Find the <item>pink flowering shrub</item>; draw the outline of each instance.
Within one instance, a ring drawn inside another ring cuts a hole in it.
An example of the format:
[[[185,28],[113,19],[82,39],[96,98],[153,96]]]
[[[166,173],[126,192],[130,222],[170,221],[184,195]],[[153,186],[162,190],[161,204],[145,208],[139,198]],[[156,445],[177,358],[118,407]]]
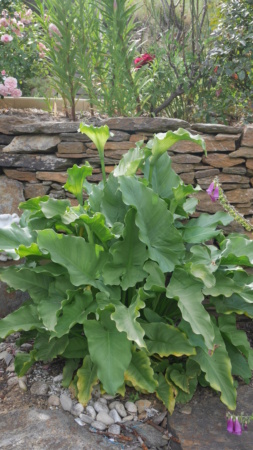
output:
[[[11,35],[5,34],[1,36],[1,42],[7,43],[12,41],[13,39],[13,37]]]
[[[20,97],[22,96],[22,92],[21,90],[17,88],[17,79],[12,77],[6,77],[0,85],[0,95],[3,97],[7,97],[8,95],[12,97]],[[4,70],[0,73],[3,75]]]

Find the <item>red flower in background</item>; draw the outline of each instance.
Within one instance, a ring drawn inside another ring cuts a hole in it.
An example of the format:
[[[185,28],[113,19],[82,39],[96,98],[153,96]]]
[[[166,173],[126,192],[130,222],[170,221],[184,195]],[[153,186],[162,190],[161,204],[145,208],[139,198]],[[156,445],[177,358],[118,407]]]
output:
[[[134,58],[135,69],[137,70],[141,68],[143,66],[150,63],[155,59],[155,55],[151,55],[151,54],[146,53],[144,54],[143,54],[139,57],[135,59]]]
[[[217,73],[219,67],[217,65],[214,69],[214,73]]]
[[[238,76],[235,72],[234,75],[233,73],[231,77],[236,80],[238,79]]]

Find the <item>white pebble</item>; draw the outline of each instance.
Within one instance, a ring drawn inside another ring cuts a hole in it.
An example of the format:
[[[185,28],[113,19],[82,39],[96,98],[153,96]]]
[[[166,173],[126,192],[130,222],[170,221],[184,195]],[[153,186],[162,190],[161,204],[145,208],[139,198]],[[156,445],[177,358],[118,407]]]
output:
[[[78,416],[83,412],[84,408],[82,404],[80,403],[76,403],[78,404],[73,405],[70,411],[72,415],[77,416]]]
[[[91,423],[91,427],[92,427],[98,430],[102,431],[106,430],[107,426],[103,423],[98,421],[94,421]]]
[[[123,424],[124,423],[130,421],[132,421],[134,417],[133,415],[129,415],[127,416],[122,419]]]
[[[100,411],[97,416],[96,420],[103,423],[108,426],[113,424],[114,422],[113,418],[107,413],[104,411]]]
[[[94,419],[88,415],[86,414],[80,414],[79,418],[85,423],[90,424],[94,421]]]
[[[60,405],[60,401],[59,397],[55,395],[51,395],[48,399],[48,405],[51,406],[58,406]]]
[[[7,380],[7,385],[9,386],[13,386],[18,384],[19,382],[19,381],[18,377],[14,376],[15,377],[12,377]]]
[[[100,412],[100,411],[104,411],[108,413],[109,411],[109,409],[107,405],[103,403],[99,402],[101,401],[97,401],[94,403],[94,407],[95,411]]]
[[[65,411],[70,411],[72,407],[73,402],[72,401],[66,394],[61,394],[60,398],[60,402],[62,407]]]
[[[63,379],[63,374],[60,374],[58,375],[53,378],[53,382],[61,382]]]
[[[127,415],[127,413],[123,404],[119,402],[117,402],[119,403],[115,405],[115,408],[121,417],[126,417]]]
[[[18,382],[19,386],[23,391],[27,391],[27,387],[25,382],[23,380],[19,379]]]
[[[128,401],[125,403],[125,407],[128,412],[132,414],[133,412],[134,414],[137,413],[137,406],[132,402]]]
[[[79,425],[81,426],[85,426],[85,423],[83,422],[82,421],[80,418],[75,418],[75,422]]]
[[[94,408],[92,408],[94,407],[90,405],[86,407],[86,412],[94,421],[96,417],[96,412]]]
[[[108,428],[108,432],[112,434],[119,435],[121,431],[121,429],[119,425],[115,424],[112,425]]]
[[[113,418],[111,419],[113,419],[115,423],[117,423],[121,422],[121,418],[116,409],[112,409],[109,413],[109,416]]]

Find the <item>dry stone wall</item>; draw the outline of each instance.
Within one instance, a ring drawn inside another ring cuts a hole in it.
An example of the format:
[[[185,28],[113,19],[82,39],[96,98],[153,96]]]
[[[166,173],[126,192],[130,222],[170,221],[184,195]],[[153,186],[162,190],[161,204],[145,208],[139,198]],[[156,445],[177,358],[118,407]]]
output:
[[[105,161],[107,175],[111,172],[121,157],[140,140],[147,141],[156,133],[185,128],[193,134],[199,134],[205,140],[207,151],[207,157],[203,153],[201,147],[191,142],[182,141],[174,145],[169,151],[174,169],[187,184],[200,185],[203,190],[197,194],[199,201],[196,213],[205,212],[213,213],[222,208],[218,203],[212,203],[205,191],[213,179],[217,174],[229,200],[242,214],[251,220],[253,208],[253,125],[242,127],[235,127],[213,124],[191,124],[177,119],[139,117],[141,118],[114,118],[103,120],[93,119],[92,124],[96,126],[107,124],[114,135],[105,145]],[[44,122],[33,119],[3,115],[0,118],[0,214],[18,212],[17,206],[20,201],[34,197],[46,195],[59,199],[68,197],[74,206],[76,201],[71,194],[65,191],[62,186],[67,180],[67,169],[74,164],[82,165],[88,160],[94,169],[89,181],[98,182],[102,179],[98,154],[93,143],[87,137],[78,132],[79,123],[50,121]],[[233,224],[233,230],[240,231],[238,224]]]

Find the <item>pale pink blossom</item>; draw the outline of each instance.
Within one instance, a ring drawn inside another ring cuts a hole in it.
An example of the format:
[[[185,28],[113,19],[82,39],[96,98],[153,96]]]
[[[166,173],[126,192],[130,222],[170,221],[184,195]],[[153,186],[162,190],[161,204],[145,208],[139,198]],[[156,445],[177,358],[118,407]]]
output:
[[[10,90],[16,89],[17,87],[17,82],[16,78],[12,77],[8,77],[6,78],[4,83],[6,87]]]
[[[18,21],[17,26],[22,27],[24,28],[24,24],[20,21]]]
[[[23,36],[22,35],[22,34],[18,28],[12,29],[12,31],[19,37]]]
[[[1,18],[0,21],[0,27],[8,27],[9,26],[9,22],[5,19],[7,18]]]
[[[11,35],[5,34],[1,36],[1,42],[7,43],[12,41],[13,39],[13,37]]]
[[[25,19],[26,18],[21,18],[21,22],[25,25],[27,25],[31,24],[31,20]]]
[[[26,17],[31,17],[33,13],[31,9],[28,9],[25,14]]]
[[[47,50],[47,48],[43,43],[39,42],[38,45],[40,51],[45,50]]]
[[[4,70],[2,70],[1,73],[2,76],[5,76],[6,75],[6,71]]]
[[[39,56],[41,59],[45,58],[46,54],[45,52],[41,52],[40,51]]]
[[[0,95],[4,97],[8,95],[9,94],[9,90],[8,89],[5,85],[1,84],[0,85]]]
[[[52,38],[52,33],[54,33],[58,35],[59,36],[61,36],[61,34],[58,28],[55,24],[51,23],[49,25],[49,34]]]
[[[17,24],[17,20],[14,18],[13,18],[10,20],[12,24]]]
[[[20,16],[20,14],[16,11],[15,10],[14,15],[15,17],[19,18]]]
[[[13,89],[10,93],[11,96],[14,97],[21,97],[22,95],[22,91],[19,89]]]

